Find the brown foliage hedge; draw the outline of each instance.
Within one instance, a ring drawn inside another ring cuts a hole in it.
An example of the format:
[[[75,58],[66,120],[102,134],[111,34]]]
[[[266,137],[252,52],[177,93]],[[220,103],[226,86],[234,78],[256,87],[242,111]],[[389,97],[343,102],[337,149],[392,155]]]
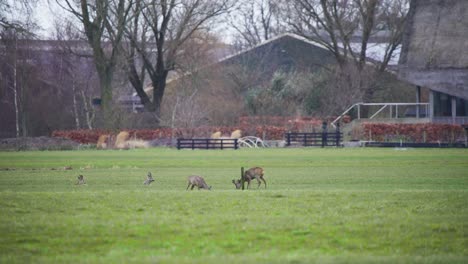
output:
[[[362,123],[364,139],[376,141],[389,141],[402,139],[406,141],[420,143],[426,143],[447,142],[452,143],[458,141],[463,140],[465,133],[463,128],[459,125],[439,124],[395,124],[373,123]]]
[[[137,130],[133,129],[123,129],[129,133],[131,138],[135,138],[145,140],[151,140],[177,138],[190,138],[199,137],[204,138],[209,137],[214,132],[219,131],[225,136],[229,136],[233,131],[238,129],[242,130],[243,136],[254,136],[271,140],[280,140],[284,138],[284,134],[289,131],[294,132],[304,132],[321,131],[321,120],[314,119],[312,120],[283,120],[279,118],[276,121],[278,125],[254,125],[262,122],[254,118],[249,120],[245,119],[241,121],[239,126],[209,126],[193,128],[173,128],[141,129]],[[406,142],[428,143],[443,142],[447,142],[452,143],[457,141],[464,140],[464,129],[460,126],[456,125],[436,124],[395,124],[373,123],[363,123],[361,139],[377,141],[393,141],[402,139]],[[65,138],[84,144],[95,144],[100,136],[106,134],[113,135],[117,135],[119,131],[112,132],[104,130],[97,129],[95,130],[76,130],[54,131],[51,136]]]
[[[233,127],[217,126],[215,127],[201,127],[190,129],[179,129],[181,128],[174,129],[168,128],[146,129],[135,130],[133,129],[124,129],[130,134],[130,138],[134,138],[146,140],[166,139],[173,138],[211,137],[209,136],[214,132],[219,131],[226,136],[230,136],[231,132],[237,129],[243,130],[243,135],[253,135],[261,138],[264,136],[268,139],[275,139],[279,140],[284,138],[284,133],[288,130],[284,127],[270,126],[259,126],[251,127],[235,126]],[[115,135],[119,132],[114,132],[103,130],[64,130],[62,131],[55,131],[52,133],[52,137],[56,137],[67,138],[83,144],[92,144],[96,143],[100,135],[108,134]]]
[[[322,120],[308,117],[297,118],[273,116],[257,116],[253,117],[240,117],[238,126],[208,126],[193,128],[173,128],[139,129],[140,130],[130,129],[122,130],[129,132],[130,138],[134,138],[146,140],[151,140],[175,138],[187,138],[200,137],[204,138],[209,137],[213,133],[219,131],[225,136],[230,136],[233,130],[241,129],[243,136],[254,136],[271,140],[280,140],[284,138],[284,133],[289,131],[294,132],[301,132],[320,131]],[[110,131],[95,129],[97,130],[74,130],[54,131],[52,134],[53,137],[61,137],[70,139],[83,144],[96,143],[100,135],[108,134],[115,135],[121,131]]]

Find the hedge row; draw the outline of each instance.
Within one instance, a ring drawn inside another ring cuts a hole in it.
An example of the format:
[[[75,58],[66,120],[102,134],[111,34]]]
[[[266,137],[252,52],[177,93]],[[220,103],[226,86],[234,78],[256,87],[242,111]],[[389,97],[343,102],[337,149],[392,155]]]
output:
[[[210,137],[212,133],[219,131],[226,136],[230,136],[233,131],[239,129],[241,130],[244,136],[255,136],[272,140],[278,140],[283,139],[284,133],[288,130],[284,127],[270,126],[237,126],[233,127],[221,126],[215,126],[211,127],[183,128],[172,129],[170,128],[144,129],[135,130],[133,129],[127,129],[121,130],[129,132],[130,138],[134,138],[146,140],[151,140],[175,138]],[[56,137],[67,138],[83,144],[93,144],[97,142],[100,135],[110,134],[111,135],[116,135],[119,131],[115,132],[104,130],[64,130],[60,131],[55,131],[52,133],[52,137]]]
[[[238,129],[242,131],[243,136],[254,136],[271,140],[280,140],[284,138],[284,134],[289,131],[294,132],[302,132],[321,131],[320,126],[314,122],[294,122],[289,126],[257,125],[250,125],[245,122],[242,125],[230,127],[226,126],[211,126],[192,128],[175,128],[139,129],[141,130],[129,129],[123,130],[130,133],[130,137],[145,140],[151,140],[177,138],[210,137],[212,133],[219,131],[225,136],[229,136],[233,131]],[[380,141],[380,142],[404,140],[405,142],[428,143],[444,142],[451,143],[459,141],[464,141],[465,135],[464,129],[458,125],[434,124],[395,124],[373,123],[363,123],[361,139],[365,140]],[[54,131],[51,136],[58,137],[67,138],[83,144],[92,144],[96,143],[100,135],[109,134],[114,135],[118,133],[104,130],[97,129],[95,130],[76,130]]]
[[[387,141],[403,140],[408,142],[425,143],[433,143],[442,142],[453,143],[459,141],[464,141],[465,137],[465,131],[460,125],[438,124],[395,124],[373,123],[362,123],[363,133],[363,138],[366,140],[378,141],[382,142]]]

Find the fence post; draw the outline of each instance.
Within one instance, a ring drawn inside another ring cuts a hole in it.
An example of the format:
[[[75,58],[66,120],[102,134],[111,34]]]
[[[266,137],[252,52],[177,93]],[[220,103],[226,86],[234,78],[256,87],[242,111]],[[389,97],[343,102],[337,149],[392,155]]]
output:
[[[360,104],[358,104],[357,107],[357,115],[358,119],[357,117],[358,121],[360,118]]]
[[[327,144],[327,122],[325,121],[323,121],[322,126],[323,131],[322,132],[322,146],[320,147],[324,148]]]
[[[209,149],[209,145],[210,139],[206,139],[206,149]]]
[[[340,124],[339,121],[336,125],[336,146],[339,147],[340,141],[340,135],[341,137],[340,130]]]
[[[303,146],[307,146],[307,134],[305,133],[303,133],[303,137],[304,135],[303,140],[304,141]]]
[[[244,167],[241,167],[241,180],[242,190],[244,190],[244,185],[245,181],[244,174]]]
[[[195,142],[193,138],[191,139],[192,145],[192,150],[194,150],[195,146]]]
[[[238,139],[234,139],[234,142],[235,150],[239,149],[238,148]]]
[[[220,139],[221,143],[221,150],[223,150],[223,145],[224,139]]]
[[[286,136],[287,134],[287,146],[290,146],[291,144],[291,140],[290,136],[291,138],[291,133],[289,132],[287,132]]]
[[[181,140],[179,137],[177,140],[177,149],[180,150],[181,148]]]
[[[463,126],[465,130],[465,148],[468,148],[468,125],[463,125]]]

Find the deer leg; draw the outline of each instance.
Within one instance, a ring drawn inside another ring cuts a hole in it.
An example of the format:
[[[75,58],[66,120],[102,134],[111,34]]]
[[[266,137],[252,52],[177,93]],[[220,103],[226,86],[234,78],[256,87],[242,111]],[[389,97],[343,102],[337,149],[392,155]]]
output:
[[[258,176],[256,176],[256,181],[257,179],[258,184],[257,188],[259,188],[261,184],[261,182]]]
[[[267,188],[266,185],[267,186],[266,182],[263,177],[259,178],[264,182],[265,185],[265,190]]]
[[[190,185],[190,183],[188,183],[188,185],[186,189],[187,191],[189,189]]]
[[[250,183],[250,179],[246,179],[248,184],[247,187],[247,189],[249,189]]]
[[[191,188],[191,190],[193,190],[195,186],[194,183]]]

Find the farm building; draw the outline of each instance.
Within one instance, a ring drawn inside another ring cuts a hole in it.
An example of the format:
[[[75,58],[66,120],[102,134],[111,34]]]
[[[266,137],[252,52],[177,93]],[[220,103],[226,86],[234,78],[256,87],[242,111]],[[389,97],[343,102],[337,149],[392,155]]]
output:
[[[325,66],[334,62],[334,57],[326,48],[321,45],[294,34],[282,34],[248,49],[222,57],[215,62],[203,67],[169,79],[167,85],[173,85],[177,83],[184,83],[184,79],[193,79],[194,76],[199,76],[201,72],[206,86],[209,83],[230,82],[234,82],[234,85],[245,87],[247,86],[254,87],[270,80],[275,72],[280,70],[285,72],[295,70],[316,69]],[[131,99],[125,97],[127,104],[132,103],[131,109],[143,109],[138,96],[134,93]],[[144,90],[151,92],[152,88],[150,83],[148,88]],[[212,73],[207,76],[207,72]],[[230,78],[225,78],[227,74]]]
[[[260,115],[308,115],[313,111],[295,111],[293,106],[287,106],[276,103],[276,111],[271,107],[263,111],[247,111],[251,109],[236,109],[232,102],[247,102],[252,94],[258,95],[262,93],[262,89],[274,87],[275,78],[279,75],[288,77],[295,74],[305,77],[309,83],[303,83],[305,90],[313,90],[312,83],[314,77],[320,77],[321,72],[330,71],[336,64],[336,58],[328,49],[319,43],[291,33],[286,33],[277,36],[255,46],[220,59],[204,67],[195,69],[168,81],[168,92],[165,101],[166,107],[164,112],[169,113],[173,112],[169,107],[176,104],[175,95],[179,92],[185,90],[191,91],[198,90],[197,96],[203,97],[199,105],[210,105],[214,108],[225,112],[218,115],[229,118],[230,114],[235,112],[243,114]],[[389,72],[385,73],[384,87],[381,94],[376,93],[374,102],[385,98],[392,102],[397,101],[407,100],[411,94],[405,91],[407,85],[396,78],[393,73],[398,64],[398,59],[392,59],[389,63]],[[383,42],[383,37],[369,42],[368,55],[369,60],[377,63],[383,56],[387,43]],[[336,115],[342,112],[344,108],[356,102],[352,95],[353,91],[346,90],[341,94],[329,95],[347,97],[345,102],[336,106],[337,111],[323,111],[319,114],[327,116]],[[132,98],[125,98],[130,109],[142,109],[139,98],[135,93]],[[226,119],[213,118],[215,122],[230,122]],[[152,88],[150,84],[145,90],[151,94]],[[399,48],[395,52],[397,57],[399,53]],[[292,84],[292,90],[298,89]],[[358,45],[359,37],[354,44]],[[193,87],[194,83],[198,87]],[[305,98],[300,98],[297,102]]]

